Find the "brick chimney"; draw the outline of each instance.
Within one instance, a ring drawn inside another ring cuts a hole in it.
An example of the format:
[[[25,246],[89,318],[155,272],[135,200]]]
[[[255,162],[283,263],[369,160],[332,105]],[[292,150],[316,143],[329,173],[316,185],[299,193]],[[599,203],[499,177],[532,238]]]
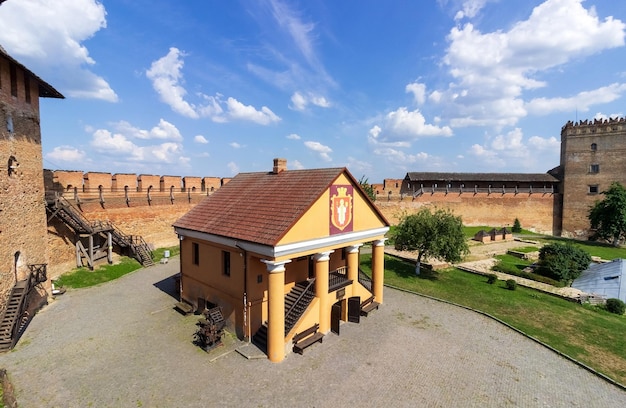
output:
[[[275,158],[273,161],[273,174],[277,174],[283,171],[287,170],[287,160],[282,158]]]

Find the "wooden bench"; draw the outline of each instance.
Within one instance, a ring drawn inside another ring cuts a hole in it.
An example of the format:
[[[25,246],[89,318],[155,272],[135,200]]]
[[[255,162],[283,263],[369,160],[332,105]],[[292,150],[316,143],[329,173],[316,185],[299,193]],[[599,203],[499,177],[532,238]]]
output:
[[[303,354],[304,349],[308,347],[317,342],[322,343],[324,335],[318,331],[320,325],[316,323],[316,324],[302,332],[296,334],[293,338],[293,351],[301,355]]]
[[[361,304],[361,309],[360,314],[363,316],[368,316],[369,313],[374,310],[378,309],[378,308],[380,304],[379,303],[374,301],[374,296],[372,296],[367,299]]]

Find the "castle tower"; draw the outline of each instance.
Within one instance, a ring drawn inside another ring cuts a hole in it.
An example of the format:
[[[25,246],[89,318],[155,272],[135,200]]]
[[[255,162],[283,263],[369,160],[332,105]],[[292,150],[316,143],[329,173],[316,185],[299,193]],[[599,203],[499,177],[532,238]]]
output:
[[[626,149],[626,118],[601,120],[587,120],[574,123],[570,121],[561,129],[561,152],[560,163],[562,178],[562,235],[569,237],[586,237],[589,233],[589,227],[588,212],[595,202],[604,199],[602,192],[607,190],[612,182],[616,181],[626,185],[625,159]]]
[[[64,98],[61,94],[10,56],[0,46],[0,252],[0,312],[4,310],[8,294],[16,282],[26,279],[34,266],[47,264],[47,230],[39,107],[39,97]],[[49,279],[45,284],[47,290],[50,285]]]

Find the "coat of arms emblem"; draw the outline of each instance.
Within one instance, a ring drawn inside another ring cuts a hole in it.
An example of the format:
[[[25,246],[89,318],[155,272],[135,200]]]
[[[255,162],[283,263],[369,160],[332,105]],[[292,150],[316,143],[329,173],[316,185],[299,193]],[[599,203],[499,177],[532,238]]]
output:
[[[330,207],[331,223],[331,233],[336,233],[350,231],[352,230],[353,200],[353,187],[350,185],[342,186],[338,185],[331,187]]]

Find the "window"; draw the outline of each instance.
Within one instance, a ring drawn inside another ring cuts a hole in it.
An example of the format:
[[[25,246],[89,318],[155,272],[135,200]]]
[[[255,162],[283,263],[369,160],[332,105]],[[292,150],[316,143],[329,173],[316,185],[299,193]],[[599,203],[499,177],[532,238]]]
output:
[[[197,243],[192,243],[192,252],[193,264],[195,265],[199,265],[199,244]]]
[[[258,274],[260,275],[257,275],[257,283],[262,283],[263,279],[263,278],[262,274]]]
[[[599,193],[599,189],[598,185],[589,185],[588,188],[588,194],[597,194]]]
[[[230,261],[230,252],[224,251],[222,251],[222,252],[223,275],[230,276],[231,269],[230,271],[231,264]]]
[[[11,91],[11,95],[15,97],[17,97],[17,70],[15,65],[14,64],[10,64],[10,73]]]
[[[591,151],[595,152],[596,150],[597,152],[597,145],[596,143],[592,143],[591,146]]]
[[[599,164],[591,164],[589,170],[590,173],[599,173],[599,168],[600,168]]]
[[[31,102],[30,82],[30,77],[27,75],[25,75],[24,77],[24,81],[25,99],[26,103],[30,104]]]

